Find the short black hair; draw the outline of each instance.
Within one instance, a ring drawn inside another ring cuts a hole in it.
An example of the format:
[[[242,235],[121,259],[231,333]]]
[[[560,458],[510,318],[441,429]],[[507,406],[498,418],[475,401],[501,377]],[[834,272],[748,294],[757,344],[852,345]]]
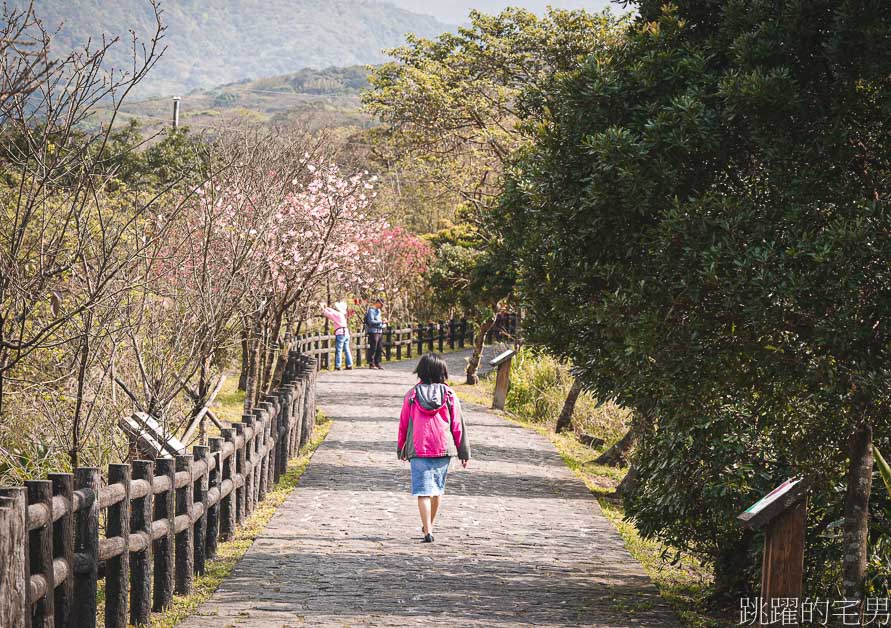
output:
[[[439,383],[445,384],[448,379],[448,374],[447,365],[443,358],[438,354],[430,352],[421,357],[414,372],[417,374],[422,383],[426,384]]]

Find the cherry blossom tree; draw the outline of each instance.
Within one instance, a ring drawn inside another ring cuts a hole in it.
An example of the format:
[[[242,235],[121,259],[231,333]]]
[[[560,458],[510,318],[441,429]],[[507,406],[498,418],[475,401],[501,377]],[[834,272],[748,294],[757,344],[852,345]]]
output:
[[[430,244],[410,232],[400,225],[382,229],[375,238],[367,238],[361,243],[360,255],[363,265],[363,272],[358,275],[356,285],[357,292],[371,297],[380,296],[386,299],[391,316],[398,320],[408,320],[415,315],[427,284],[424,275],[432,258],[433,250]]]

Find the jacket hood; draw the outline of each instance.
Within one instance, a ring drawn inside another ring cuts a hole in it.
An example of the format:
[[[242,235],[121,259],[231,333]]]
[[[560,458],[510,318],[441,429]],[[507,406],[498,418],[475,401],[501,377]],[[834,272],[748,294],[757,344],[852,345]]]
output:
[[[446,387],[444,384],[426,384],[420,383],[415,386],[416,398],[419,406],[425,410],[432,412],[441,409],[445,403]]]

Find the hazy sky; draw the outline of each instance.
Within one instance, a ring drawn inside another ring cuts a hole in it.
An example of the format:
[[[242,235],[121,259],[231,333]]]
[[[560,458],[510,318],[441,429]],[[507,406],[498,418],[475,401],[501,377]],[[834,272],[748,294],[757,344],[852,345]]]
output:
[[[609,0],[479,0],[386,0],[391,3],[414,12],[432,15],[445,22],[453,24],[459,24],[465,22],[469,11],[474,8],[487,13],[495,13],[508,6],[518,6],[538,12],[543,11],[549,5],[556,8],[600,10],[609,5]],[[622,12],[621,4],[612,8],[617,13]]]

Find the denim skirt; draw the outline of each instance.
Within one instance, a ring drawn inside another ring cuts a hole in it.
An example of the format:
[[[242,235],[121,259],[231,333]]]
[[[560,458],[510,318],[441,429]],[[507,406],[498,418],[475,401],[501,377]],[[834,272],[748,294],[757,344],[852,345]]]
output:
[[[444,494],[446,479],[450,461],[450,457],[446,457],[426,458],[415,457],[410,460],[411,469],[412,491],[412,496],[438,496]]]

